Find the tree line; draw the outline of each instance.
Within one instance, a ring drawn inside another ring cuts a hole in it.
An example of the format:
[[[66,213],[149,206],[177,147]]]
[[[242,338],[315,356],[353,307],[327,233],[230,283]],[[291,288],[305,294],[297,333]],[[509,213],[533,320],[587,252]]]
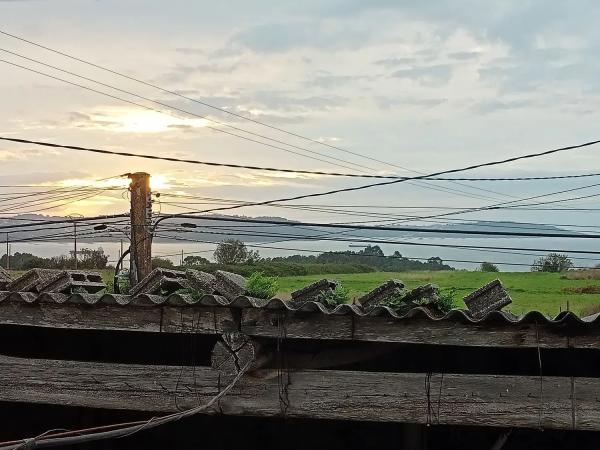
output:
[[[10,255],[10,268],[14,270],[27,270],[35,268],[56,269],[73,269],[75,262],[74,254],[72,250],[69,255],[65,255],[55,256],[47,258],[34,255],[30,253],[23,253],[17,252]],[[102,248],[94,249],[83,248],[77,251],[77,264],[79,269],[89,270],[94,269],[103,269],[107,268],[108,262],[108,257]],[[0,259],[0,265],[7,268],[7,256],[5,253]]]

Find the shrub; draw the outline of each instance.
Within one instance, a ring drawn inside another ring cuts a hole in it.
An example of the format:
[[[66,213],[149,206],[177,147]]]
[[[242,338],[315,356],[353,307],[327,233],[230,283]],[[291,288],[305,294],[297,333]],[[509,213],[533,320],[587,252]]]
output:
[[[600,292],[600,285],[585,285],[587,286],[573,287],[566,287],[561,289],[562,292],[572,294],[599,294]]]
[[[261,272],[255,272],[247,279],[246,292],[249,296],[264,299],[270,299],[276,294],[279,288],[277,278],[266,276]]]
[[[196,301],[200,300],[204,294],[203,292],[190,288],[183,288],[185,289],[180,289],[175,292],[175,294],[182,295],[188,295],[193,299]]]
[[[497,266],[492,263],[488,262],[482,262],[480,266],[480,271],[485,272],[499,272],[499,270]]]
[[[404,308],[405,310],[408,306],[408,305],[405,299],[405,293],[401,294],[398,294],[390,296],[379,302],[378,305],[388,307],[395,311],[397,311]]]
[[[407,300],[406,293],[393,295],[380,302],[379,305],[388,307],[395,311],[405,310],[406,311],[410,308],[417,306],[426,306],[431,303],[418,300]],[[454,298],[456,294],[456,289],[452,288],[440,292],[437,299],[433,303],[439,310],[445,313],[450,311],[455,305]]]
[[[600,304],[591,304],[593,305],[588,305],[582,308],[580,316],[583,317],[590,316],[595,314],[600,313]]]
[[[169,269],[173,269],[175,267],[173,262],[170,260],[166,258],[154,257],[156,258],[152,258],[152,269],[159,268]]]
[[[343,304],[349,303],[350,298],[349,291],[345,288],[338,284],[335,289],[322,294],[318,300],[325,305],[333,307],[338,305]]]
[[[374,268],[365,265],[357,264],[347,264],[295,263],[285,262],[259,261],[253,264],[228,265],[218,264],[199,265],[187,266],[197,270],[201,270],[209,273],[213,273],[217,270],[223,270],[236,273],[241,275],[247,277],[256,272],[261,272],[265,275],[270,276],[290,276],[317,275],[346,273],[362,273],[375,272]]]
[[[258,251],[248,249],[242,241],[235,239],[228,239],[219,243],[213,255],[216,261],[221,264],[251,264],[257,261],[260,257]]]
[[[539,258],[535,260],[531,267],[531,271],[544,272],[562,272],[567,270],[573,267],[573,262],[567,255],[563,254],[553,253],[549,253],[548,255]]]
[[[577,280],[600,279],[600,269],[587,269],[581,270],[570,270],[560,277],[564,279]]]
[[[455,288],[449,288],[451,289],[444,290],[440,292],[438,299],[436,302],[437,307],[443,312],[447,313],[454,308],[455,304],[454,296],[455,298],[457,291]]]

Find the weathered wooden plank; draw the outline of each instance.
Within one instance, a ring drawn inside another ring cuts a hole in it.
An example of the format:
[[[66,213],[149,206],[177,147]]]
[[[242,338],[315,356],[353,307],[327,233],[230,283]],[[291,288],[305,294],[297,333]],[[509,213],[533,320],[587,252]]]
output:
[[[328,315],[320,313],[304,312],[277,311],[262,309],[249,309],[243,310],[241,322],[241,332],[250,336],[256,336],[277,338],[281,337],[311,339],[322,339],[349,340],[353,338],[353,316],[349,314],[345,315]]]
[[[179,333],[218,334],[228,331],[237,331],[239,327],[239,318],[241,312],[238,313],[238,318],[235,317],[236,313],[234,310],[224,307],[205,307],[200,306],[196,307],[184,306],[179,307],[171,306],[164,306],[162,317],[162,332]]]
[[[238,385],[219,404],[219,412],[236,415],[275,416],[285,412],[288,417],[461,425],[600,430],[600,379],[587,378],[503,376],[481,375],[390,373],[339,371],[300,370],[289,373],[289,383],[281,386],[275,372],[262,370],[243,377]],[[169,412],[203,403],[219,391],[218,373],[206,367],[190,368],[26,359],[1,356],[0,361],[0,401],[54,404],[161,412]],[[287,408],[280,399],[287,399]]]
[[[252,308],[240,309],[215,306],[128,306],[99,304],[94,305],[45,303],[29,304],[20,302],[0,301],[0,324],[79,329],[120,330],[155,332],[212,334],[239,330],[252,337],[348,340],[416,344],[499,347],[584,348],[600,348],[600,327],[588,327],[524,324],[465,324],[453,321],[434,321],[422,319],[398,320],[386,316],[372,317],[361,317],[350,315],[328,315],[319,313],[279,311]]]
[[[289,338],[312,339],[351,339],[361,341],[415,344],[498,347],[509,347],[574,348],[600,348],[600,329],[589,327],[578,329],[574,327],[561,327],[549,325],[523,324],[466,324],[450,320],[436,321],[421,319],[400,320],[385,316],[369,317],[347,316],[330,316],[307,313],[286,313],[261,309],[244,310],[242,318],[241,331],[250,336],[276,337],[285,335]]]
[[[58,328],[80,329],[118,330],[153,332],[214,334],[233,329],[237,329],[237,323],[230,309],[222,307],[156,306],[63,304],[47,303],[28,304],[21,302],[15,302],[5,301],[0,303],[0,325],[19,325]]]
[[[75,329],[103,329],[154,332],[159,332],[161,328],[161,310],[157,307],[146,307],[103,305],[60,304],[50,303],[27,304],[20,302],[0,301],[0,324],[19,325],[43,327]]]

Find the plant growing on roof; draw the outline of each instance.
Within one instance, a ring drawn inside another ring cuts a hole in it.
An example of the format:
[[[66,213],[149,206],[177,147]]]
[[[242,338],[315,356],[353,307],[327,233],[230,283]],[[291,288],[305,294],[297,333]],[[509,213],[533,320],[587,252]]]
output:
[[[324,292],[318,297],[318,301],[328,306],[335,306],[348,303],[350,299],[349,290],[345,288],[340,285],[336,285],[335,289]]]
[[[447,313],[455,307],[455,301],[454,299],[456,295],[457,291],[455,288],[452,288],[441,291],[436,302],[435,303],[438,308],[441,312]]]
[[[436,287],[436,292],[435,296],[431,297],[416,298],[412,297],[406,292],[399,293],[388,297],[377,304],[385,307],[386,306],[395,311],[399,312],[404,310],[405,312],[414,307],[421,306],[433,306],[444,313],[448,312],[455,306],[454,299],[457,291],[453,288],[438,292]]]
[[[182,295],[182,296],[186,295],[190,296],[193,300],[197,301],[201,299],[204,294],[204,292],[191,288],[183,288],[185,289],[180,289],[176,291],[175,290],[175,294]]]
[[[261,272],[253,272],[247,280],[246,289],[247,295],[257,298],[264,299],[270,299],[274,297],[278,290],[279,286],[277,277],[272,277],[266,276]]]

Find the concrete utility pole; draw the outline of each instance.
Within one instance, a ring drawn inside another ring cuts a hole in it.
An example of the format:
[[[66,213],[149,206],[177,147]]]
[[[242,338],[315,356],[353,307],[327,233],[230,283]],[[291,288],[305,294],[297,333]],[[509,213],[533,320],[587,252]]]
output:
[[[139,172],[128,175],[131,181],[129,186],[131,201],[130,219],[131,225],[130,284],[133,287],[147,275],[152,271],[151,262],[152,258],[151,253],[152,236],[151,223],[152,208],[151,203],[150,178],[149,173]]]
[[[6,236],[6,269],[9,270],[10,270],[10,247],[9,238],[9,234],[7,231]]]
[[[73,222],[74,228],[74,269],[77,270],[78,268],[77,246],[77,222],[75,221]]]

